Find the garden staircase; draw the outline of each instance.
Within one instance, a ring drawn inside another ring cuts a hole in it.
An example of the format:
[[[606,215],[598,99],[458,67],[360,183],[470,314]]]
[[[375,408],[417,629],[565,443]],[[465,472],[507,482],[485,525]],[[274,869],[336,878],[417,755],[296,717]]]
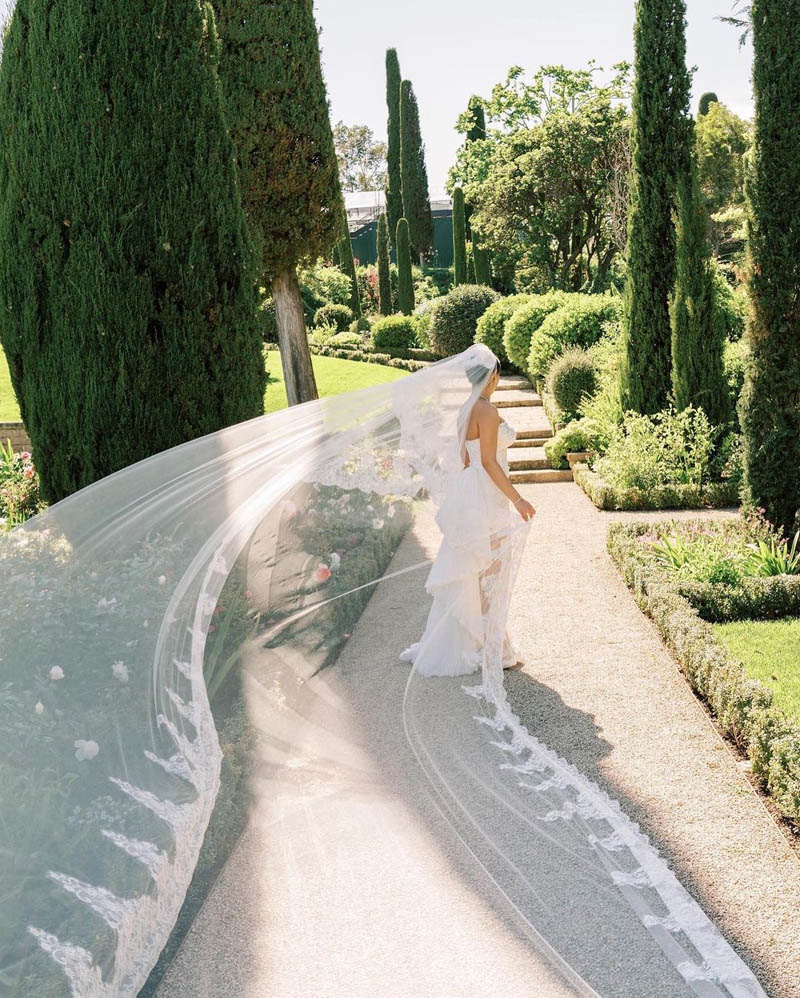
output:
[[[534,390],[530,382],[525,377],[514,375],[502,375],[493,399],[503,417],[517,432],[517,441],[508,451],[510,478],[515,484],[553,482],[570,482],[574,479],[570,470],[551,469],[544,450],[544,442],[553,437],[553,429],[543,407],[542,399]]]

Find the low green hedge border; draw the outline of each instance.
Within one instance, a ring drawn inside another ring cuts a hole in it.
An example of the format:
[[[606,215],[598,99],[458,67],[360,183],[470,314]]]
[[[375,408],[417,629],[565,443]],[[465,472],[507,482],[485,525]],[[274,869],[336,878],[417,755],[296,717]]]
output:
[[[752,770],[771,796],[779,812],[800,831],[800,725],[774,705],[772,691],[761,682],[749,678],[743,668],[716,639],[713,629],[700,615],[663,568],[643,550],[640,535],[652,532],[652,523],[613,524],[608,531],[607,546],[611,556],[639,606],[652,620],[698,697],[708,704],[720,728],[750,758]]]
[[[635,489],[617,490],[583,463],[579,463],[573,470],[574,480],[584,491],[597,508],[606,511],[638,511],[680,509],[723,508],[739,505],[739,489],[737,484],[730,482],[713,482],[702,489],[692,485],[672,485],[646,491]]]
[[[377,353],[367,348],[355,349],[339,348],[313,344],[309,343],[310,352],[315,355],[367,363],[374,363],[412,372],[422,369],[430,362],[439,358],[427,351],[414,349],[407,351],[408,357],[392,356],[382,353]],[[266,344],[267,350],[280,351],[279,344]]]

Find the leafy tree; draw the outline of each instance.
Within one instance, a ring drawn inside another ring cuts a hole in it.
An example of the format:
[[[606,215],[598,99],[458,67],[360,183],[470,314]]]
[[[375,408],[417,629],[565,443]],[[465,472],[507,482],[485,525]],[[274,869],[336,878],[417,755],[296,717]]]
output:
[[[685,0],[639,0],[635,28],[635,78],[633,98],[631,199],[629,220],[628,265],[623,323],[624,357],[622,368],[622,394],[624,407],[648,415],[666,407],[672,386],[671,326],[669,306],[675,278],[675,240],[674,213],[678,178],[685,173],[690,153],[689,122],[690,75],[686,67]]]
[[[379,216],[377,234],[379,296],[380,313],[385,316],[391,315],[393,311],[390,263],[390,245],[386,213]]]
[[[412,266],[410,235],[410,228],[406,219],[402,217],[398,223],[396,238],[398,277],[398,305],[400,312],[406,315],[410,315],[414,312],[415,301]]]
[[[408,222],[413,256],[422,262],[433,245],[434,227],[430,204],[427,170],[425,163],[425,148],[421,134],[418,105],[411,82],[404,80],[401,86],[400,113],[401,141],[401,170],[403,201],[403,213]]]
[[[464,195],[462,187],[457,187],[453,194],[453,229],[454,251],[454,286],[467,283],[467,264],[466,225]]]
[[[711,105],[719,102],[719,99],[715,92],[706,92],[701,97],[699,102],[698,115],[700,117],[707,115]]]
[[[362,312],[357,275],[350,236],[348,218],[343,205],[342,207],[342,236],[336,248],[339,268],[349,277],[351,284],[351,291],[349,301],[349,306],[356,318],[362,317]]]
[[[617,201],[617,174],[624,173],[627,165],[628,127],[624,100],[628,92],[628,66],[620,65],[606,87],[596,83],[596,69],[573,71],[550,65],[536,73],[531,84],[523,81],[521,69],[512,69],[505,83],[496,87],[485,107],[490,120],[501,126],[490,131],[486,140],[469,143],[462,149],[450,179],[463,176],[465,199],[475,207],[474,224],[480,231],[482,247],[491,253],[495,276],[505,283],[525,272],[527,288],[534,291],[555,287],[572,290],[605,286],[614,260],[624,245],[624,226],[614,222],[620,211]],[[458,124],[463,130],[469,123],[462,118]],[[622,202],[622,215],[627,212],[627,201]]]
[[[256,276],[216,72],[219,50],[210,6],[187,0],[157,7],[143,0],[128,0],[123,17],[114,2],[72,2],[66,14],[54,0],[20,0],[5,36],[0,75],[0,306],[4,315],[0,335],[23,418],[32,441],[44,496],[52,502],[150,455],[262,413],[265,377],[257,318]]]
[[[261,247],[264,270],[271,282],[278,327],[282,366],[290,405],[317,397],[297,274],[299,263],[328,255],[341,237],[341,193],[337,160],[321,66],[318,34],[313,11],[313,0],[272,0],[268,5],[254,0],[215,0],[223,48],[220,71],[231,133],[237,150],[242,195],[251,226]]]
[[[383,190],[388,183],[387,160],[387,147],[386,143],[376,141],[372,130],[366,125],[348,126],[339,121],[334,130],[334,139],[339,164],[340,180],[343,191],[350,192]]]
[[[800,91],[800,23],[795,6],[782,0],[752,0],[754,58],[755,130],[751,169],[748,174],[750,268],[749,281],[752,311],[748,336],[751,358],[739,411],[745,440],[745,499],[755,507],[762,507],[773,524],[788,529],[795,527],[800,500],[800,268],[796,249],[800,243],[800,120],[797,113],[797,95]]]
[[[403,215],[402,173],[401,166],[401,138],[400,107],[402,78],[396,49],[388,49],[386,56],[386,83],[388,118],[387,128],[388,132],[387,158],[388,182],[386,189],[386,208],[388,225],[391,241],[395,239],[397,224]]]
[[[716,267],[710,255],[707,236],[707,217],[703,205],[693,157],[686,174],[679,179],[678,189],[676,284],[671,306],[674,403],[680,411],[690,407],[703,408],[711,423],[716,426],[726,425],[731,419],[730,397],[723,361],[725,327],[716,309]]]

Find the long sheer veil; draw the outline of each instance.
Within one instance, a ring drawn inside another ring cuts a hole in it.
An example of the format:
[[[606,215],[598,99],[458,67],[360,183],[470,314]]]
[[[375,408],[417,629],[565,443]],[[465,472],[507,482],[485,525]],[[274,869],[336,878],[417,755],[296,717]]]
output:
[[[221,751],[208,697],[204,658],[220,618],[222,588],[243,602],[249,622],[235,648],[254,693],[267,705],[275,751],[263,765],[285,775],[305,751],[315,698],[381,696],[388,720],[371,718],[359,750],[379,752],[401,730],[409,759],[397,781],[423,781],[449,834],[532,947],[575,994],[761,996],[757,981],[618,804],[520,725],[505,693],[501,664],[508,609],[525,598],[513,585],[528,530],[512,530],[492,539],[495,568],[484,576],[486,638],[480,680],[423,680],[398,663],[382,674],[368,661],[348,666],[347,647],[372,596],[412,574],[421,588],[431,551],[413,559],[415,536],[460,472],[463,413],[474,401],[475,350],[437,363],[396,383],[307,404],[221,431],[125,469],[55,505],[0,540],[0,993],[15,995],[117,996],[137,994],[173,929],[195,868],[219,787]],[[378,600],[368,607],[389,659],[399,654],[397,606],[383,612]],[[314,741],[339,759],[348,735],[314,725]]]

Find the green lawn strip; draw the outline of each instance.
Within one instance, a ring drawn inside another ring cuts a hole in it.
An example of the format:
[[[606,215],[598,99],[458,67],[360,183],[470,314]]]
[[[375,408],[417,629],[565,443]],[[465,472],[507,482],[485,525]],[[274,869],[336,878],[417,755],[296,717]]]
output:
[[[769,621],[741,621],[713,625],[717,636],[734,658],[742,662],[746,671],[751,678],[759,680],[773,690],[776,705],[782,708],[800,720],[800,618]]]
[[[2,349],[0,349],[0,422],[20,422],[20,416],[15,395],[12,388],[9,371],[6,359]]]
[[[377,364],[371,364],[320,356],[313,356],[312,361],[320,397],[328,397],[376,385],[389,383],[407,376],[407,372]],[[266,394],[266,412],[270,413],[288,407],[279,353],[271,350],[267,355],[267,366],[269,373],[269,381]]]

